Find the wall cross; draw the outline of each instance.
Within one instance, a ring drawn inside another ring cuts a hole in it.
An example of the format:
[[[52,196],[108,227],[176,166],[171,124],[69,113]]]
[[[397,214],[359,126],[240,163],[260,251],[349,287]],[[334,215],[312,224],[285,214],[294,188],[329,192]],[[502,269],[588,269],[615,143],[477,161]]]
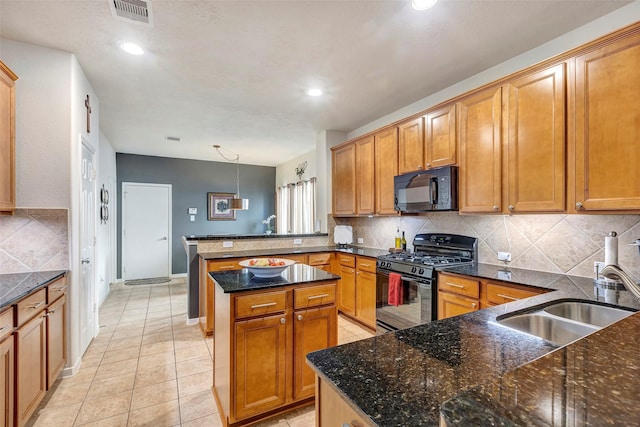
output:
[[[87,93],[86,98],[84,104],[87,110],[86,116],[87,124],[87,133],[90,133],[90,115],[92,111],[91,108],[90,101],[90,97]]]

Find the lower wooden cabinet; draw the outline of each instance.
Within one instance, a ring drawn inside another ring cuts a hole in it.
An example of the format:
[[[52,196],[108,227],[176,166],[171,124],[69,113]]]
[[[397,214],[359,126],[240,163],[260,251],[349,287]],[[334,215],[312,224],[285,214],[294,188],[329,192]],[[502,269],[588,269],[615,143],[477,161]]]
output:
[[[337,273],[341,278],[338,285],[338,293],[339,295],[338,300],[339,310],[343,313],[355,316],[356,310],[356,304],[355,297],[356,293],[355,289],[356,283],[356,272],[355,268],[342,265],[340,265],[338,273]]]
[[[51,387],[64,367],[66,360],[66,296],[64,295],[49,305],[46,311],[47,333],[47,390]]]
[[[44,308],[35,314],[35,316],[16,331],[16,390],[17,426],[24,426],[35,410],[47,391],[47,368],[46,363],[47,341],[46,316]]]
[[[357,271],[355,293],[356,307],[356,318],[371,328],[375,329],[376,325],[376,274],[374,273],[363,271]]]
[[[376,260],[368,257],[339,254],[339,261],[338,270],[336,274],[341,276],[338,286],[339,291],[338,308],[340,312],[355,320],[371,329],[376,329]]]
[[[478,300],[454,294],[450,294],[445,292],[438,292],[438,320],[443,319],[468,313],[479,310],[480,304]]]
[[[369,424],[364,422],[363,418],[359,415],[342,399],[339,394],[323,381],[318,379],[315,410],[316,412],[316,426],[321,427],[364,427]]]
[[[0,416],[4,422],[4,426],[14,426],[14,383],[14,365],[15,362],[14,339],[13,335],[9,335],[4,341],[0,342]]]

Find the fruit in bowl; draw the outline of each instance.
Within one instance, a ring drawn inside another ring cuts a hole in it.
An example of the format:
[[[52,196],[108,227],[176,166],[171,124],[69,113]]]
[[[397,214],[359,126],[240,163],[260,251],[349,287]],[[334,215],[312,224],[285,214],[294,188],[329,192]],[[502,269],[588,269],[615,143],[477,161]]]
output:
[[[246,268],[257,277],[275,277],[281,274],[286,268],[295,263],[293,260],[276,258],[256,258],[247,260],[239,262],[239,265]]]
[[[269,267],[284,266],[286,265],[285,260],[281,259],[273,258],[260,258],[258,259],[252,259],[248,261],[248,266],[254,267],[252,266],[262,267]]]

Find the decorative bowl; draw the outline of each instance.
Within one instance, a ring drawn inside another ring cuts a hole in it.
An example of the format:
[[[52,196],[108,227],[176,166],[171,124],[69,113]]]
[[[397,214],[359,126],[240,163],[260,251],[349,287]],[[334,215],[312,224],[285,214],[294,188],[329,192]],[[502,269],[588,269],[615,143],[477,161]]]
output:
[[[287,268],[291,265],[295,264],[295,261],[287,259],[273,258],[256,258],[242,261],[238,264],[246,268],[257,277],[262,278],[276,277],[282,273]],[[264,263],[263,259],[271,265],[254,265],[260,261]]]

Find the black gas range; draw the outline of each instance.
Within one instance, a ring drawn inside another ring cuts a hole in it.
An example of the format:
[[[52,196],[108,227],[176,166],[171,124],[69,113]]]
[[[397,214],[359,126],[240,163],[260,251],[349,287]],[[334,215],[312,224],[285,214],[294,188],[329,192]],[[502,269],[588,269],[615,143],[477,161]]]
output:
[[[438,268],[470,263],[477,260],[477,238],[459,235],[439,233],[417,234],[413,241],[414,252],[391,253],[377,257],[377,277],[376,288],[377,308],[376,312],[378,331],[383,332],[406,328],[437,319],[436,296],[437,287],[436,282]],[[391,273],[396,273],[400,275],[402,289],[393,288],[398,293],[394,298],[390,293],[389,278]],[[391,297],[393,303],[388,303]]]

